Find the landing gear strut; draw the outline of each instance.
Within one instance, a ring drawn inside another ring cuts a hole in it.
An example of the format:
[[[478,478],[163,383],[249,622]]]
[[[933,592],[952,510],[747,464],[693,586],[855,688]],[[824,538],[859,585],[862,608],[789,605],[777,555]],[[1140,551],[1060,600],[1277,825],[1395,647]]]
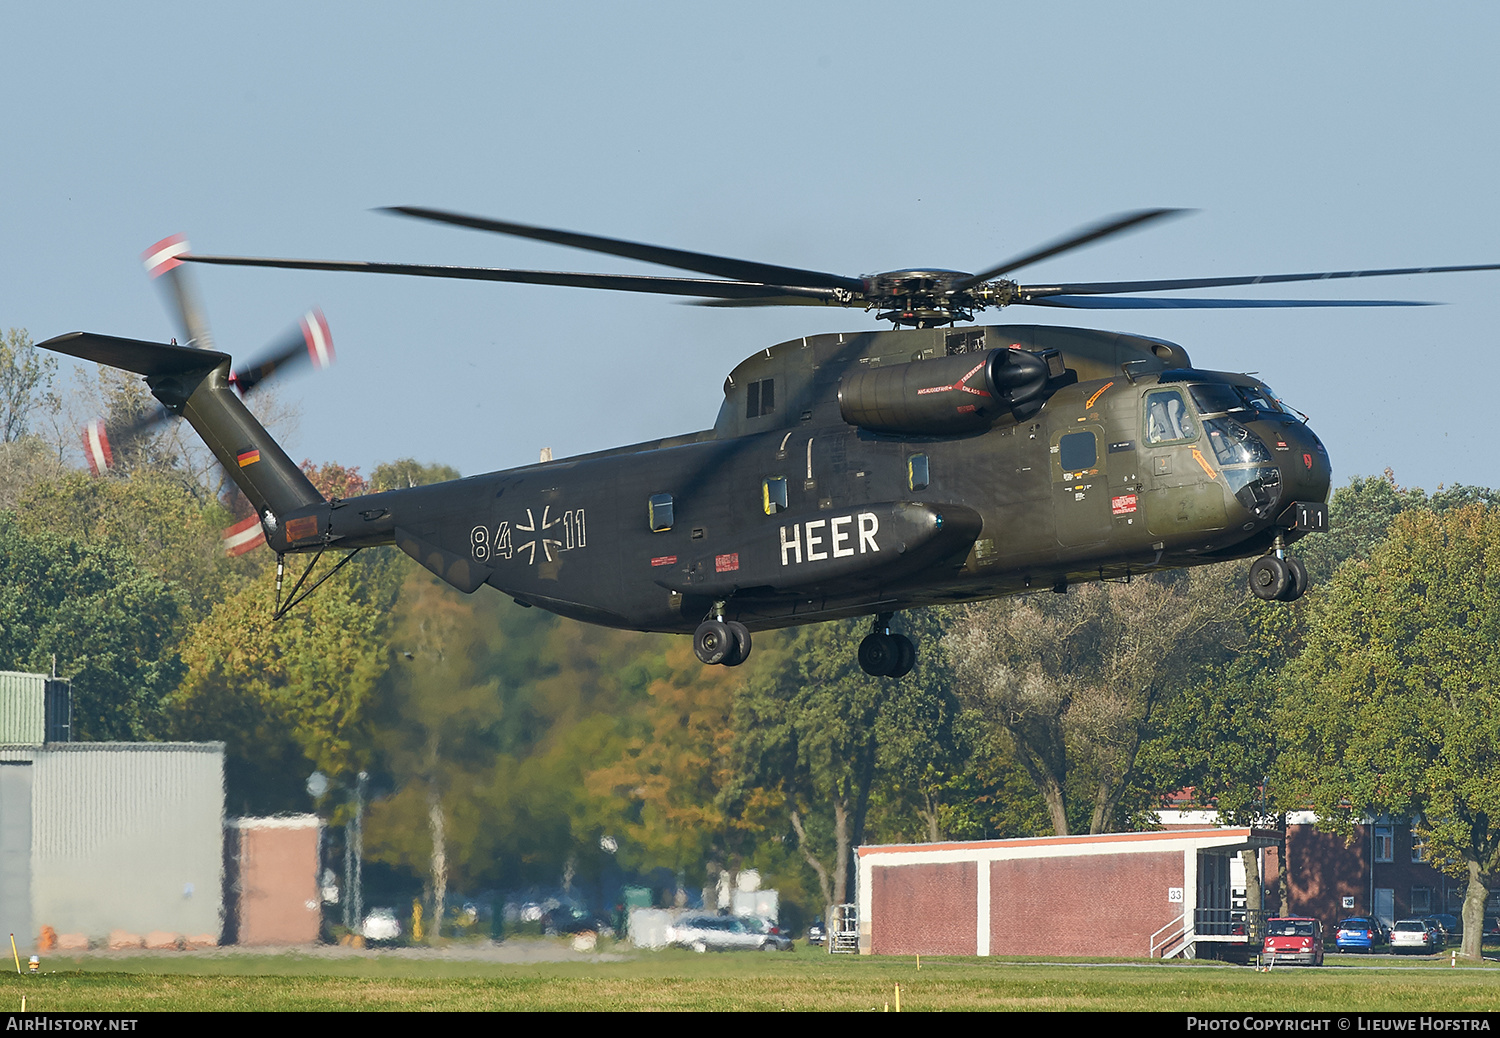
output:
[[[694,651],[701,662],[707,665],[717,664],[732,667],[742,664],[749,656],[752,646],[751,634],[745,625],[737,621],[724,621],[723,616],[723,603],[716,603],[712,617],[700,624],[694,633]]]
[[[1262,600],[1290,602],[1300,598],[1307,591],[1308,577],[1305,567],[1299,560],[1285,555],[1282,540],[1278,537],[1273,553],[1262,557],[1252,564],[1249,574],[1249,586],[1253,594]]]
[[[903,677],[913,669],[916,657],[915,647],[911,640],[903,635],[892,633],[888,626],[893,614],[883,613],[876,618],[874,629],[861,643],[858,652],[858,660],[861,667],[868,675],[898,678]]]

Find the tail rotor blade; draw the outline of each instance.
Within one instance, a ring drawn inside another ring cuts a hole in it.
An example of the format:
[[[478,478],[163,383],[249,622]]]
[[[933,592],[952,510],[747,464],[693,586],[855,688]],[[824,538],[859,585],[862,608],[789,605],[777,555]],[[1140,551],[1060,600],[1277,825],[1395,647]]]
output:
[[[221,542],[227,554],[232,557],[238,557],[267,542],[259,515],[254,514],[226,528],[221,535]]]
[[[82,428],[82,441],[86,460],[93,476],[99,477],[113,465],[113,454],[105,425],[102,419],[93,419]]]
[[[178,234],[166,238],[147,249],[141,257],[149,275],[163,286],[169,297],[171,310],[186,344],[203,349],[215,349],[205,312],[193,281],[178,258],[190,251],[189,243],[183,235]]]
[[[87,423],[80,432],[86,461],[92,474],[97,477],[116,465],[116,453],[121,450],[127,459],[132,448],[144,438],[156,432],[158,428],[175,416],[162,406],[123,423],[108,427],[103,419],[95,419]]]
[[[231,381],[243,396],[249,393],[278,370],[301,361],[304,355],[316,370],[326,369],[335,361],[331,333],[325,317],[319,309],[313,308],[304,315],[300,322],[298,330],[277,343],[266,357],[243,370],[231,374]]]

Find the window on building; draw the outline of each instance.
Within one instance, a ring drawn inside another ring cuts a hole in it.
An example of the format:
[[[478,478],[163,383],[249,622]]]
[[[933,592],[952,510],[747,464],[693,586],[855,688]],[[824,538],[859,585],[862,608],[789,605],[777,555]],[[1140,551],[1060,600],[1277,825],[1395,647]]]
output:
[[[1425,862],[1427,859],[1426,839],[1414,829],[1411,832],[1411,862],[1416,863]]]
[[[1374,861],[1379,862],[1390,862],[1394,861],[1393,848],[1393,827],[1389,825],[1376,825],[1374,833]]]
[[[1430,888],[1424,887],[1412,887],[1410,906],[1412,915],[1424,915],[1432,912],[1432,893]]]
[[[785,510],[788,506],[787,477],[768,477],[763,480],[763,509],[766,515],[772,515]]]
[[[670,494],[654,494],[648,500],[648,515],[649,525],[652,532],[667,532],[673,527],[674,517],[673,499]]]

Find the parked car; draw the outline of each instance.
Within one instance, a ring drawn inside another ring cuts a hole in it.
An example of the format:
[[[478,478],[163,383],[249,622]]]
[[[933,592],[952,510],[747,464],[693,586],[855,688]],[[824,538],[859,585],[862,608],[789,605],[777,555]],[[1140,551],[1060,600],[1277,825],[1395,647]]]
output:
[[[777,950],[790,947],[790,943],[778,934],[760,932],[752,922],[738,917],[703,914],[684,915],[666,929],[667,942],[702,953],[712,950]]]
[[[745,921],[753,930],[765,936],[767,940],[762,950],[792,951],[793,941],[790,933],[785,932],[777,925],[769,920],[755,917],[748,917]]]
[[[821,918],[816,918],[809,927],[806,935],[809,945],[814,946],[823,946],[826,941],[826,932],[825,927]]]
[[[394,942],[401,937],[401,926],[392,908],[374,908],[366,916],[362,923],[361,934],[367,942],[378,943]]]
[[[1363,917],[1352,917],[1339,921],[1336,934],[1336,946],[1339,951],[1364,951],[1369,952],[1386,943],[1384,929],[1379,920]]]
[[[1462,934],[1462,922],[1456,915],[1440,913],[1423,917],[1423,921],[1433,923],[1442,931],[1445,945],[1461,938]]]
[[[1276,964],[1286,963],[1322,966],[1324,954],[1321,925],[1318,920],[1307,917],[1277,917],[1266,920],[1266,934],[1262,947],[1263,956],[1273,959]]]
[[[1432,928],[1421,919],[1403,919],[1396,922],[1391,932],[1390,943],[1392,952],[1411,951],[1415,950],[1425,954],[1430,953],[1439,947],[1438,940]]]
[[[544,934],[551,936],[593,932],[600,936],[613,936],[614,931],[609,921],[579,906],[571,904],[563,904],[544,913],[541,919]]]

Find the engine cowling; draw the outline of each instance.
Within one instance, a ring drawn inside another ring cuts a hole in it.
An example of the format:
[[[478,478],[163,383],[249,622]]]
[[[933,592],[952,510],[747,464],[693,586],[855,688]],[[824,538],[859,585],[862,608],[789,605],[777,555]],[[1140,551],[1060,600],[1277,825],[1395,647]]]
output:
[[[984,430],[1008,412],[1020,421],[1036,413],[1069,374],[1059,350],[1036,352],[1017,349],[994,349],[981,354],[970,353],[863,370],[843,378],[838,393],[841,414],[846,422],[871,431],[920,434],[950,434]]]

